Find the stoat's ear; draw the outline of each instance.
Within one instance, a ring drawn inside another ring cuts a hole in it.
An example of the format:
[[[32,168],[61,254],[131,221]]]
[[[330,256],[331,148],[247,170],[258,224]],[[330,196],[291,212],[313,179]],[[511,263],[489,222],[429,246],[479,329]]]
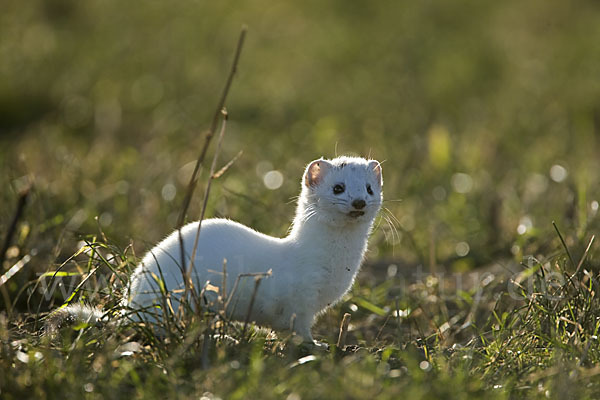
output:
[[[371,168],[375,174],[380,185],[381,187],[383,183],[382,174],[382,170],[381,165],[378,161],[374,160],[371,160],[368,165],[369,165],[370,170]]]
[[[327,161],[323,159],[319,159],[311,162],[306,169],[304,176],[304,184],[308,187],[313,187],[319,185],[322,181],[327,172],[332,168],[332,164]]]

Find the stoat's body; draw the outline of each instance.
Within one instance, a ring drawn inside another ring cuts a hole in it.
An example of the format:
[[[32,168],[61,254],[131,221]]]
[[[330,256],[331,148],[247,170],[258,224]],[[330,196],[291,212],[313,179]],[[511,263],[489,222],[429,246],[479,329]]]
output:
[[[232,296],[225,311],[231,319],[241,321],[246,319],[255,287],[255,278],[250,274],[271,273],[262,279],[254,297],[249,320],[279,330],[291,329],[306,340],[312,341],[311,330],[315,317],[340,300],[350,288],[356,276],[367,247],[367,239],[382,201],[382,177],[380,163],[360,158],[340,157],[329,161],[321,159],[311,162],[305,170],[296,213],[290,233],[286,238],[276,238],[255,231],[241,224],[226,219],[210,219],[202,221],[195,258],[192,263],[191,278],[195,290],[203,292],[203,298],[212,304],[216,297],[216,292],[223,294],[223,264],[226,259],[226,297]],[[177,312],[179,300],[185,291],[179,232],[175,231],[147,253],[132,276],[128,297],[123,302],[127,308],[145,310],[136,314],[139,318],[159,323],[165,303],[158,281],[164,282],[164,288],[168,291],[173,311]],[[189,268],[198,229],[198,221],[183,226],[181,233],[185,250],[185,268]]]

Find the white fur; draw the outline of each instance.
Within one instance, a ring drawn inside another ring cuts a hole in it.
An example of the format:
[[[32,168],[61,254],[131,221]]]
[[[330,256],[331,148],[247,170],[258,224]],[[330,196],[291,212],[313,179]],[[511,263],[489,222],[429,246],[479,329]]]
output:
[[[276,238],[255,231],[236,222],[224,219],[209,219],[202,222],[191,278],[198,291],[207,287],[207,282],[221,290],[223,278],[223,262],[226,258],[226,294],[233,296],[227,309],[227,315],[234,320],[241,321],[246,319],[254,287],[254,277],[241,277],[235,292],[231,294],[239,274],[272,272],[270,276],[262,280],[256,294],[250,318],[259,325],[269,326],[277,330],[291,329],[306,340],[313,340],[310,330],[316,316],[340,300],[351,287],[359,268],[367,247],[367,238],[382,201],[382,187],[381,170],[379,163],[361,158],[340,157],[330,161],[315,160],[306,168],[296,213],[290,233],[286,238]],[[163,312],[158,308],[148,306],[165,304],[159,288],[158,279],[163,280],[166,290],[170,292],[172,308],[176,311],[184,286],[183,282],[181,248],[178,231],[175,231],[147,253],[133,274],[128,299],[123,303],[128,307],[149,310],[143,318],[154,320]],[[185,250],[187,268],[192,253],[199,223],[193,222],[183,227],[181,231]],[[350,211],[356,211],[352,204],[356,199],[365,201],[364,216],[349,216]],[[332,192],[335,184],[345,184],[345,191],[337,195]],[[373,194],[367,194],[367,185],[371,186]]]
[[[75,304],[60,308],[51,313],[46,319],[45,324],[45,332],[52,336],[56,334],[65,323],[65,321],[76,321],[85,322],[86,324],[93,325],[101,324],[103,322],[104,315],[102,311],[88,305]]]

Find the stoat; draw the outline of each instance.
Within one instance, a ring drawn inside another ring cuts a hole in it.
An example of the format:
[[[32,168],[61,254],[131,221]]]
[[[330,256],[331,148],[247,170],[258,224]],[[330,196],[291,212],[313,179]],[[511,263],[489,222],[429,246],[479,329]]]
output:
[[[283,238],[272,237],[228,219],[210,219],[202,221],[194,259],[192,260],[199,222],[192,222],[181,228],[181,241],[178,229],[152,248],[144,257],[131,276],[129,290],[122,302],[123,308],[141,310],[136,313],[126,313],[131,318],[160,324],[165,305],[164,296],[168,291],[171,310],[177,313],[181,298],[186,293],[184,282],[187,269],[196,294],[201,292],[207,307],[214,306],[218,292],[227,296],[226,316],[235,321],[249,320],[261,326],[267,326],[279,331],[291,330],[307,341],[313,342],[311,328],[317,316],[339,301],[349,291],[358,272],[366,250],[368,237],[382,202],[382,170],[379,162],[355,157],[339,157],[332,160],[320,159],[310,162],[304,172],[295,216],[289,234]],[[63,308],[60,313],[93,321],[100,317],[101,312],[86,306],[77,305]],[[259,286],[255,290],[255,275],[265,273]],[[185,256],[181,256],[182,242]],[[226,259],[226,269],[222,268]]]

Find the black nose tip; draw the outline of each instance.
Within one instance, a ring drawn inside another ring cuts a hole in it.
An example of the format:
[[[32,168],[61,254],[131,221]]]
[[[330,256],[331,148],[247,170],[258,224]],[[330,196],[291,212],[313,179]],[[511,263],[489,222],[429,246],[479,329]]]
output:
[[[365,200],[359,199],[352,201],[352,206],[356,209],[363,209],[366,205],[366,204]]]

